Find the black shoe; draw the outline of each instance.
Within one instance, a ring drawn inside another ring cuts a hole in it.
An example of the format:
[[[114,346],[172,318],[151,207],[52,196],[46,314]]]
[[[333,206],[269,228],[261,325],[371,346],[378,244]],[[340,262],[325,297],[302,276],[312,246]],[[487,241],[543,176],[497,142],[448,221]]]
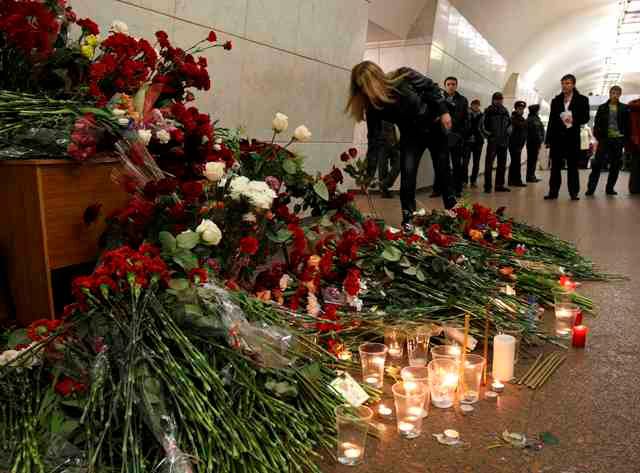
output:
[[[536,177],[531,177],[533,178],[527,178],[527,183],[536,183],[541,181],[542,180]]]
[[[498,192],[511,192],[511,190],[509,188],[505,187],[496,187],[495,191]]]
[[[571,198],[572,201],[579,201],[580,199],[580,197],[576,195],[572,195]]]
[[[593,190],[588,190],[585,194],[585,196],[590,197],[594,195],[595,191]]]
[[[443,195],[439,192],[433,191],[429,197],[432,198],[438,198],[442,196]]]
[[[484,193],[489,194],[493,193],[492,192],[492,189],[488,188],[490,189],[485,188],[484,191]]]
[[[551,194],[544,196],[544,200],[557,200],[558,198],[558,196],[556,195],[549,195]]]
[[[614,190],[608,190],[607,192],[606,190],[606,195],[613,196],[615,196],[619,194]]]
[[[526,187],[528,186],[524,183],[517,183],[512,185],[513,187],[517,187],[521,188]]]
[[[383,189],[381,192],[381,198],[386,199],[392,199],[393,197],[393,195],[391,191],[387,189]]]

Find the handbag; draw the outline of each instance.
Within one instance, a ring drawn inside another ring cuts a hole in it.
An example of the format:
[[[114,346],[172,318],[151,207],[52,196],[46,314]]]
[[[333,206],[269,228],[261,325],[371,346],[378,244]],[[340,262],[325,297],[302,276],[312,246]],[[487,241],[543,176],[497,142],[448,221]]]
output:
[[[580,149],[583,150],[589,150],[590,146],[590,137],[589,132],[586,127],[581,127],[580,132]]]

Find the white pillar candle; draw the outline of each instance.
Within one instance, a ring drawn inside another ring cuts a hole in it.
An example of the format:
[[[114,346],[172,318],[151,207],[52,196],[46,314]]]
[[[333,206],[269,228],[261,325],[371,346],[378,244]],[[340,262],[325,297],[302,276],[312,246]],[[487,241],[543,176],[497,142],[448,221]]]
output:
[[[511,380],[514,376],[514,367],[515,357],[516,339],[512,335],[500,334],[494,337],[493,354],[493,378],[503,382]]]

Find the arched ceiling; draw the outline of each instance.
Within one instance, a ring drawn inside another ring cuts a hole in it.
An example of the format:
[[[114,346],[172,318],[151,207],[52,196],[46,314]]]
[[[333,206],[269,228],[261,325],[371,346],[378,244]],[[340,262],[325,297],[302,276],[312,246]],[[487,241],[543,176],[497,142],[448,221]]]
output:
[[[600,93],[602,80],[606,72],[605,58],[611,55],[614,47],[617,21],[619,10],[619,0],[449,0],[508,62],[509,72],[519,73],[521,78],[537,89],[541,96],[548,98],[559,92],[559,79],[563,74],[572,73],[578,77],[578,88],[584,93]],[[416,16],[431,0],[371,0],[370,11],[370,20],[394,36],[404,39]],[[625,94],[640,93],[640,63],[636,61],[625,61],[621,83]],[[389,22],[389,11],[395,11],[393,22]],[[408,26],[402,28],[397,25],[403,22]],[[400,9],[395,9],[396,4],[402,4]]]

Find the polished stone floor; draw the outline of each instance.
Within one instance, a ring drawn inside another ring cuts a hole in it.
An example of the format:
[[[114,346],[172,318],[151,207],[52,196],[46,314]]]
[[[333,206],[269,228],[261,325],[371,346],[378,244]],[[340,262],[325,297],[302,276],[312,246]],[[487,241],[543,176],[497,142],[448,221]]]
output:
[[[590,329],[586,350],[568,350],[568,360],[544,387],[537,392],[509,385],[497,405],[481,399],[472,415],[464,417],[452,410],[431,409],[422,436],[414,440],[399,439],[393,422],[388,422],[380,440],[369,440],[365,464],[355,467],[340,466],[329,460],[322,464],[324,472],[382,473],[401,472],[456,473],[640,473],[640,198],[627,195],[627,175],[623,173],[618,184],[619,197],[603,196],[604,181],[596,196],[572,202],[564,188],[558,201],[543,201],[549,174],[541,173],[545,181],[507,194],[483,194],[480,189],[469,192],[467,199],[495,207],[506,206],[510,215],[541,227],[577,244],[580,250],[607,271],[627,275],[630,280],[617,283],[591,283],[583,286],[580,291],[594,299],[598,317],[584,320]],[[508,448],[490,448],[496,435],[506,429],[534,436],[542,432],[552,432],[561,442],[556,446],[548,446],[537,452]],[[462,449],[440,445],[431,435],[449,428],[458,430],[466,444]],[[396,225],[399,219],[399,201],[375,199],[376,212]],[[442,202],[419,195],[420,204],[427,209],[440,206]],[[517,373],[522,373],[530,360],[526,359],[517,366]],[[584,187],[588,171],[582,171],[582,182]],[[367,206],[363,199],[361,205],[364,211]]]

